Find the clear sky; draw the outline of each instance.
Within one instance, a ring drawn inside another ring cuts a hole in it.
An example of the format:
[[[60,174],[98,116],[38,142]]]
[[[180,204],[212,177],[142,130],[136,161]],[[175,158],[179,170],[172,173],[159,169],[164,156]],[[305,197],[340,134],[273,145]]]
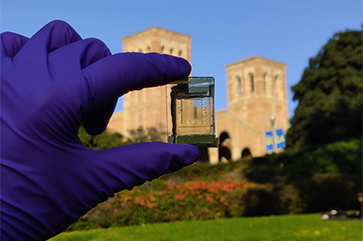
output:
[[[304,0],[300,1],[286,0],[158,0],[106,0],[100,1],[86,0],[1,0],[0,4],[1,16],[0,32],[11,31],[30,37],[45,24],[56,19],[64,20],[74,27],[83,38],[95,37],[103,40],[113,53],[123,52],[121,38],[145,29],[155,25],[192,36],[192,54],[193,76],[214,76],[216,80],[216,110],[227,108],[226,83],[225,65],[254,55],[258,55],[287,64],[287,82],[289,105],[289,118],[293,117],[297,102],[293,102],[293,94],[290,88],[298,83],[310,58],[316,55],[319,51],[335,33],[346,29],[359,30],[362,25],[362,0]],[[122,100],[118,105],[116,110],[122,110]]]

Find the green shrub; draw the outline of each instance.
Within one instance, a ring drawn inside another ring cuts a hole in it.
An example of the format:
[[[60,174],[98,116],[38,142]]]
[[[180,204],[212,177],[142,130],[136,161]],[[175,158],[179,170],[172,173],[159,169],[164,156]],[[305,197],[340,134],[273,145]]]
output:
[[[327,173],[334,174],[352,175],[362,172],[362,140],[350,140],[348,141],[342,141],[329,144],[325,146],[314,149],[299,150],[294,152],[290,161],[289,159],[285,164],[286,174],[293,178],[304,176],[312,177],[316,174],[323,174]]]
[[[100,204],[88,213],[86,218],[81,219],[69,229],[74,230],[84,227],[98,227],[105,228],[113,226],[121,226],[138,225],[148,223],[177,221],[188,220],[202,220],[215,219],[223,217],[258,216],[264,215],[298,213],[301,211],[301,202],[297,191],[291,187],[286,188],[282,186],[276,189],[273,185],[259,185],[242,181],[225,180],[213,181],[195,181],[177,184],[170,180],[164,181],[165,189],[161,191],[153,191],[151,192],[144,188],[120,192],[105,202]]]
[[[358,173],[362,173],[362,140],[354,139],[353,140],[336,142],[321,147],[296,150],[287,150],[281,153],[275,154],[269,154],[264,157],[254,158],[249,166],[245,170],[245,175],[249,180],[261,183],[284,181],[283,180],[282,176],[289,177],[290,181],[304,177],[312,177],[317,174],[331,174],[354,175]]]
[[[354,205],[356,201],[356,194],[361,191],[362,185],[361,175],[343,176],[336,174],[337,175],[325,174],[316,174],[313,178],[309,179],[302,179],[295,181],[294,186],[300,190],[301,198],[305,204],[303,212],[307,213],[327,211],[333,209],[341,209],[346,210],[357,209]]]
[[[163,180],[167,180],[176,177],[180,178],[186,181],[198,180],[202,178],[206,180],[217,180],[216,176],[219,176],[219,178],[223,178],[223,175],[237,170],[242,170],[242,168],[247,166],[249,162],[249,159],[243,159],[227,163],[219,163],[215,165],[211,165],[207,163],[196,163],[173,173],[167,174],[162,177]],[[241,175],[242,177],[242,172]]]
[[[281,166],[277,165],[269,165],[271,166],[263,165],[259,165],[261,166],[249,167],[244,169],[245,174],[244,176],[250,181],[258,183],[279,183],[284,182],[285,178],[286,179],[284,171]]]
[[[299,189],[294,186],[290,184],[291,185],[283,185],[275,186],[273,192],[278,194],[277,195],[278,200],[277,201],[279,205],[278,206],[279,210],[276,210],[278,214],[295,214],[302,213],[305,206],[304,202],[301,198]]]
[[[135,225],[158,222],[166,222],[186,220],[202,220],[229,217],[254,216],[319,212],[337,208],[348,210],[355,209],[356,193],[361,191],[362,183],[362,140],[349,140],[330,144],[319,148],[300,150],[289,150],[279,153],[270,154],[263,157],[238,160],[234,162],[211,165],[203,163],[197,163],[182,169],[174,173],[165,175],[130,191],[123,191],[96,207],[68,229],[73,230]]]
[[[243,197],[243,202],[245,210],[244,216],[261,216],[272,215],[301,213],[303,209],[303,203],[300,198],[298,189],[297,189],[291,185],[283,186],[285,185],[271,185],[263,187],[249,189]]]

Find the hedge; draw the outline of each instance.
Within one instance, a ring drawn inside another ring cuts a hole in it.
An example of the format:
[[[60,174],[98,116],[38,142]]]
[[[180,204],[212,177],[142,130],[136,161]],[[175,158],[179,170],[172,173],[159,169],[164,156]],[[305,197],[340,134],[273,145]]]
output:
[[[334,143],[313,149],[297,150],[289,150],[276,154],[272,154],[257,158],[243,159],[233,162],[214,165],[197,163],[172,174],[165,175],[130,191],[123,191],[96,207],[67,230],[89,229],[102,227],[138,225],[144,223],[165,222],[187,220],[202,220],[229,217],[254,216],[319,212],[337,208],[348,210],[356,208],[356,193],[362,191],[362,140],[350,140]]]
[[[177,184],[170,180],[162,182],[167,186],[163,191],[154,191],[150,192],[145,190],[135,189],[131,191],[124,191],[117,193],[114,197],[99,205],[82,218],[75,224],[70,227],[69,230],[85,229],[97,227],[124,226],[146,224],[144,223],[166,222],[188,220],[206,220],[227,217],[256,216],[278,214],[286,214],[301,213],[303,204],[299,198],[299,191],[295,188],[291,186],[283,186],[275,187],[271,185],[260,185],[243,181],[236,182],[232,180],[206,181],[194,181],[186,183]]]

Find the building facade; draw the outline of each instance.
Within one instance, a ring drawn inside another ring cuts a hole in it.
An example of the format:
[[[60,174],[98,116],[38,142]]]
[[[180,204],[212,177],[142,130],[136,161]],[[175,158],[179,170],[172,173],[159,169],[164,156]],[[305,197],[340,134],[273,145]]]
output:
[[[254,56],[226,65],[227,83],[228,108],[215,111],[216,127],[216,133],[220,141],[219,148],[202,149],[202,159],[210,163],[225,162],[247,156],[262,156],[266,154],[266,138],[265,133],[273,128],[282,129],[285,134],[289,126],[288,117],[286,71],[286,64],[258,56]],[[136,129],[141,126],[145,128],[152,126],[171,130],[170,103],[165,99],[170,92],[170,85],[130,92],[124,96],[124,110],[114,114],[109,123],[109,129],[125,134],[130,130]],[[169,54],[184,58],[191,62],[191,36],[157,27],[153,27],[130,36],[123,38],[124,52],[155,52]],[[276,119],[272,127],[270,118],[273,114]]]
[[[286,64],[275,61],[258,56],[253,56],[246,59],[230,64],[226,66],[227,82],[228,109],[216,111],[216,132],[219,136],[220,142],[220,146],[219,150],[210,150],[211,162],[231,160],[235,160],[241,157],[250,156],[262,156],[266,154],[266,142],[265,133],[274,129],[282,129],[285,134],[289,126],[288,118],[286,72]],[[272,115],[275,117],[275,122],[273,127],[270,119]]]
[[[171,86],[169,85],[143,89],[139,91],[133,91],[124,95],[124,110],[113,115],[110,121],[108,128],[121,133],[127,136],[128,130],[134,130],[141,126],[145,128],[150,127],[155,127],[163,129],[165,131],[171,126],[170,111],[168,107],[171,104],[167,102],[166,96],[170,94]],[[122,38],[124,52],[140,52],[144,53],[153,52],[172,55],[184,58],[191,62],[191,36],[161,28],[155,26],[124,38]]]

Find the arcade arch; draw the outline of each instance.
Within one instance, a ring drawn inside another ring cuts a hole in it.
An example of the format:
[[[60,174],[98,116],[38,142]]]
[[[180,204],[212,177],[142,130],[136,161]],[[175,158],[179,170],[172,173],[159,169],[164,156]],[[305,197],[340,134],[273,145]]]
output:
[[[241,157],[244,158],[248,157],[252,157],[252,154],[249,148],[247,147],[245,148],[244,148],[241,154]]]
[[[218,152],[219,162],[228,162],[232,160],[232,145],[230,135],[226,132],[222,132],[219,137],[219,141]]]
[[[201,154],[199,160],[199,162],[205,163],[209,163],[210,160],[209,159],[208,148],[204,147],[199,147],[200,152]]]

